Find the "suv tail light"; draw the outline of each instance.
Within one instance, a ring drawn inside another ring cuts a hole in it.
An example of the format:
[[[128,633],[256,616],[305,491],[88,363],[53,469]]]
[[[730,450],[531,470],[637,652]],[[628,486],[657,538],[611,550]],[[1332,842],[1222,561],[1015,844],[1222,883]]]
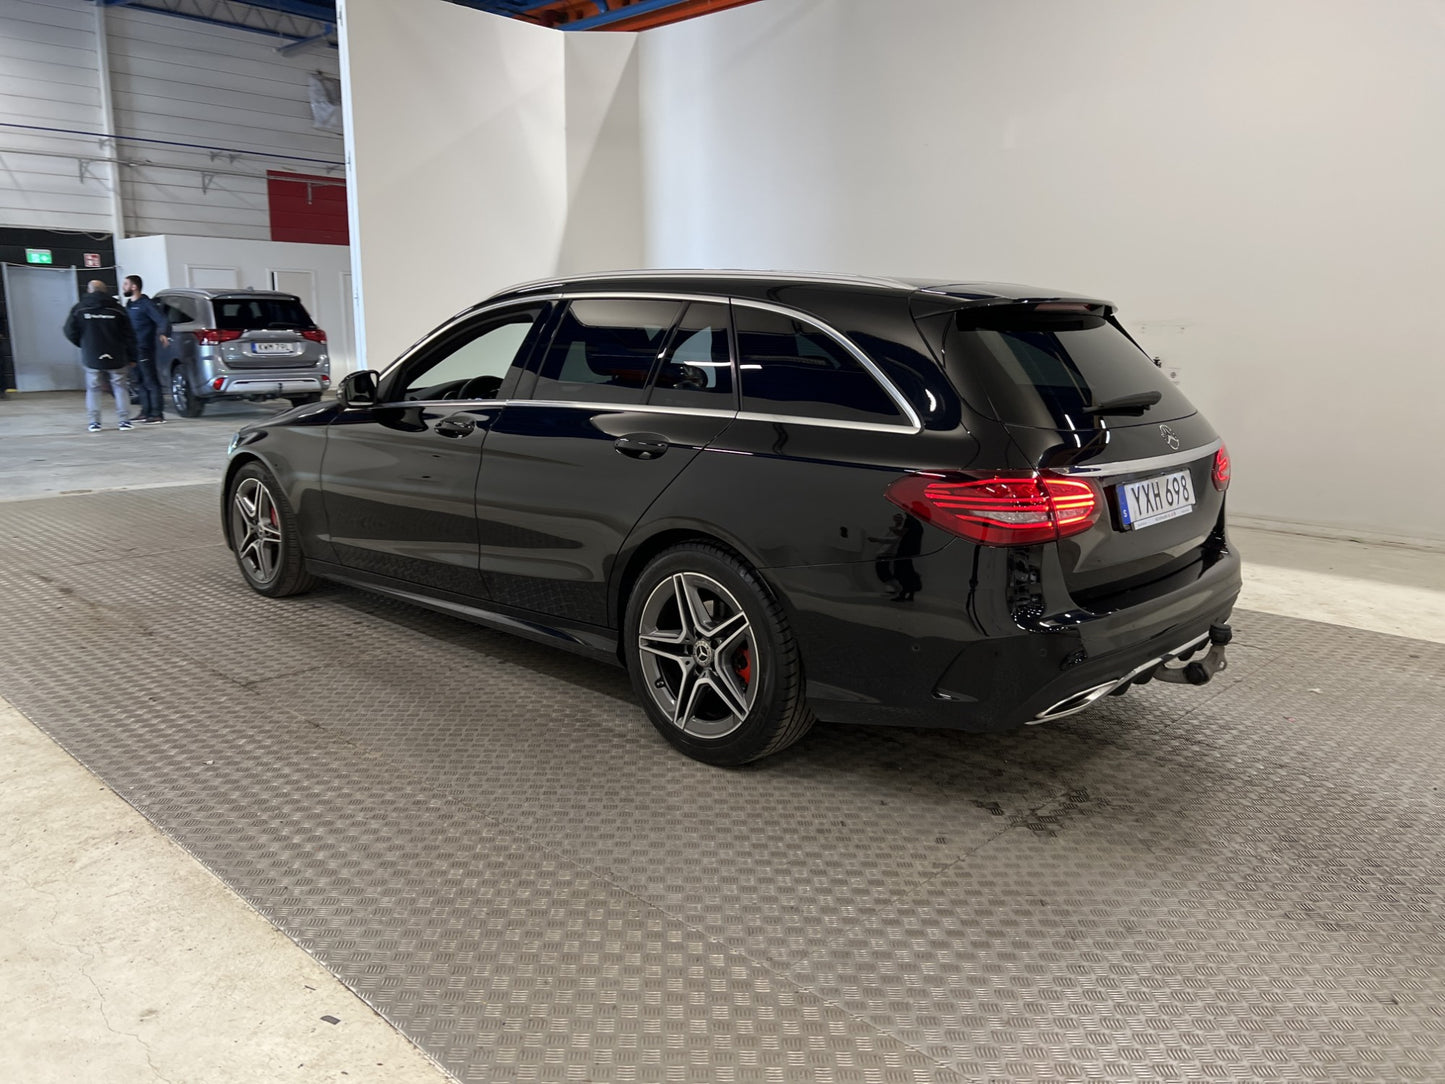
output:
[[[311,341],[324,344],[328,341],[324,330],[317,328],[307,330],[301,332],[302,337]]]
[[[199,329],[194,332],[197,342],[203,344],[215,344],[239,339],[243,331],[231,329]]]
[[[1053,541],[1089,530],[1098,520],[1103,506],[1101,493],[1092,482],[1039,475],[977,475],[951,474],[912,474],[892,482],[884,493],[890,501],[922,520],[977,543],[994,546],[1011,546]]]
[[[1211,477],[1215,489],[1222,492],[1228,489],[1231,477],[1231,461],[1226,447],[1222,444],[1217,452],[1214,461]]]

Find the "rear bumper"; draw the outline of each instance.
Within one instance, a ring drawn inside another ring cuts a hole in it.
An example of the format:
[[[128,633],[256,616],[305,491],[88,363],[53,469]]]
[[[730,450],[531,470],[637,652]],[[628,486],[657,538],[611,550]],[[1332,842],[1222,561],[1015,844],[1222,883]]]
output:
[[[295,395],[322,393],[330,386],[318,375],[310,376],[278,375],[272,376],[252,375],[228,375],[222,377],[223,382],[220,389],[216,389],[211,382],[194,391],[198,398],[267,397],[285,397]]]
[[[976,561],[964,563],[958,546],[917,562],[922,587],[911,599],[881,598],[875,586],[846,604],[815,608],[812,601],[839,587],[834,569],[831,585],[818,569],[771,570],[767,573],[790,603],[801,646],[810,700],[819,717],[837,722],[940,727],[982,732],[1005,731],[1073,712],[1079,695],[1097,691],[1096,700],[1123,683],[1142,677],[1162,660],[1199,643],[1207,650],[1211,627],[1226,625],[1241,586],[1239,556],[1226,549],[1179,575],[1165,594],[1111,613],[1096,613],[1073,607],[1067,597],[1055,597],[1033,611],[1022,609],[1005,584],[1027,578],[1026,559],[1017,551],[979,549]]]

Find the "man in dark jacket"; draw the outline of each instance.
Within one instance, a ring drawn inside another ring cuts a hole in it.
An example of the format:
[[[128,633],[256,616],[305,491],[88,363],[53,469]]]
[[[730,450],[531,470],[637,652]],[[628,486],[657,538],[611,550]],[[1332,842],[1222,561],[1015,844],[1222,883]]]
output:
[[[135,368],[141,401],[141,424],[164,423],[162,391],[156,366],[159,347],[168,345],[171,326],[168,319],[152,299],[142,292],[142,278],[137,275],[129,275],[123,280],[123,294],[126,299],[125,309],[135,333],[139,357]]]
[[[114,398],[119,431],[132,429],[129,419],[129,390],[126,380],[126,366],[135,362],[137,355],[135,334],[126,313],[101,280],[92,280],[88,285],[88,292],[72,309],[64,326],[64,334],[69,341],[80,348],[86,377],[86,403],[90,432],[101,432],[101,394],[108,383]]]

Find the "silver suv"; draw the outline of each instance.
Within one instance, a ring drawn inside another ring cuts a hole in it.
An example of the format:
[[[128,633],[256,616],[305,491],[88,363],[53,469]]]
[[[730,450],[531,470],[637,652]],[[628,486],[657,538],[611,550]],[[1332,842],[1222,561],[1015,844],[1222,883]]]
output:
[[[286,397],[294,406],[317,402],[330,383],[330,362],[325,331],[318,328],[296,295],[240,288],[227,290],[189,288],[162,290],[153,298],[172,323],[171,345],[160,350],[156,372],[163,386],[169,386],[175,412],[185,418],[200,417],[208,402],[219,400],[263,400]]]

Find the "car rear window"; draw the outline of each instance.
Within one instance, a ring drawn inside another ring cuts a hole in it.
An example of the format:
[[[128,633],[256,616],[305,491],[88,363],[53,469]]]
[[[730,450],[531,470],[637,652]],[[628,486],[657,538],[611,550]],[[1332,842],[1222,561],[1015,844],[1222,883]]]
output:
[[[310,330],[316,325],[298,299],[254,297],[250,298],[214,298],[212,302],[217,328],[225,330]]]
[[[1157,391],[1162,398],[1140,415],[1106,413],[1105,420],[1115,426],[1168,420],[1194,414],[1195,408],[1154,363],[1117,325],[1103,319],[1077,320],[1067,325],[1058,321],[990,318],[986,327],[964,312],[954,320],[944,343],[947,366],[965,399],[977,410],[1005,423],[1045,428],[1093,428],[1094,418],[1084,411],[1122,397]]]

